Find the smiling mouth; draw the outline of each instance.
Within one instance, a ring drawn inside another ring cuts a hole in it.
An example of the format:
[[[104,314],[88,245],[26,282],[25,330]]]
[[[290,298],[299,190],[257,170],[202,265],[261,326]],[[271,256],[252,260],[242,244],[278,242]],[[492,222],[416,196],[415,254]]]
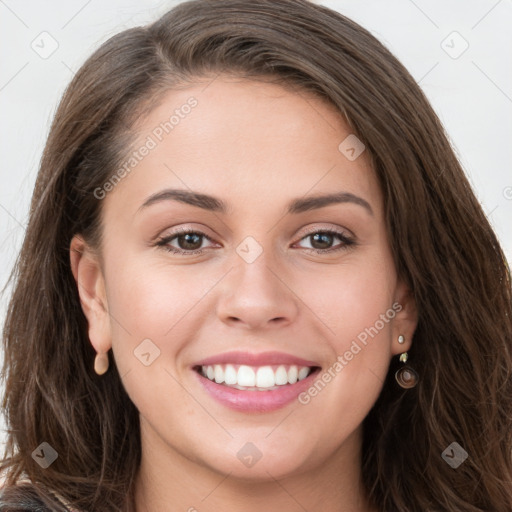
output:
[[[234,364],[215,364],[211,365],[196,366],[192,369],[207,379],[218,384],[231,388],[248,391],[269,391],[283,388],[294,384],[306,378],[315,372],[319,372],[321,368],[318,366],[306,366],[282,364],[283,365],[274,365],[254,366]]]

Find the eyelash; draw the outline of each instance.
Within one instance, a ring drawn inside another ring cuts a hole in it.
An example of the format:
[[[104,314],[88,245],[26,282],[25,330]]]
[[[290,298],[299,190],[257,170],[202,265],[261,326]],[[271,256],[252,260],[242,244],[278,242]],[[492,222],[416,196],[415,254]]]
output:
[[[182,235],[191,234],[195,234],[205,238],[212,243],[214,241],[208,236],[200,231],[183,228],[170,235],[159,239],[155,244],[156,246],[160,247],[169,252],[174,254],[189,255],[195,255],[202,254],[205,249],[187,250],[177,249],[168,245],[174,239]],[[346,250],[357,243],[351,238],[346,236],[344,233],[334,230],[324,229],[326,230],[318,229],[308,233],[298,241],[301,241],[315,234],[321,233],[322,234],[333,235],[339,238],[343,243],[337,248],[324,249],[304,248],[306,251],[316,253],[330,253],[342,250]]]

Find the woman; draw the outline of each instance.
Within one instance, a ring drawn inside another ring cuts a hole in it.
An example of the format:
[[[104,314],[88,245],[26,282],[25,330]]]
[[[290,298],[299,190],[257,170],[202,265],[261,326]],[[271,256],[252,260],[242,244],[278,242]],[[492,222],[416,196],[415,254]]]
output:
[[[28,502],[56,510],[117,511],[213,510],[446,511],[510,511],[512,507],[512,369],[511,280],[503,252],[426,97],[402,65],[366,30],[332,10],[301,0],[215,1],[198,0],[181,4],[148,27],[127,30],[107,41],[80,69],[65,94],[55,118],[38,175],[26,237],[14,275],[15,285],[4,332],[6,394],[4,404],[10,432],[2,510],[25,510]]]

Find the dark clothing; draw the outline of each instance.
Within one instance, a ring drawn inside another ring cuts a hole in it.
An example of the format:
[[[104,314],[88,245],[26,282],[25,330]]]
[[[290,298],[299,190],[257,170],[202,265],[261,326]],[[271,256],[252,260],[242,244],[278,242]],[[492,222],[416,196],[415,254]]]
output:
[[[31,484],[21,484],[14,487],[4,488],[0,489],[0,512],[68,512],[68,509],[55,497],[43,500]]]

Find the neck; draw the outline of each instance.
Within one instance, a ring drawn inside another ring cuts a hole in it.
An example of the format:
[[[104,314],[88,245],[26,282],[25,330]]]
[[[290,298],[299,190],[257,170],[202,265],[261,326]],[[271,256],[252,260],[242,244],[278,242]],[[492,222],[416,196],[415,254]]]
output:
[[[360,452],[361,444],[361,430],[355,431],[337,451],[319,464],[304,468],[284,476],[274,476],[271,466],[260,472],[258,478],[240,478],[233,472],[223,474],[199,460],[192,460],[168,445],[154,433],[150,434],[141,421],[142,458],[134,490],[135,499],[134,512],[166,512],[171,509],[189,512],[215,512],[219,510],[236,510],[240,512],[260,512],[263,508],[267,512],[294,512],[298,510],[338,512],[379,512],[370,506],[366,498],[361,480]]]

